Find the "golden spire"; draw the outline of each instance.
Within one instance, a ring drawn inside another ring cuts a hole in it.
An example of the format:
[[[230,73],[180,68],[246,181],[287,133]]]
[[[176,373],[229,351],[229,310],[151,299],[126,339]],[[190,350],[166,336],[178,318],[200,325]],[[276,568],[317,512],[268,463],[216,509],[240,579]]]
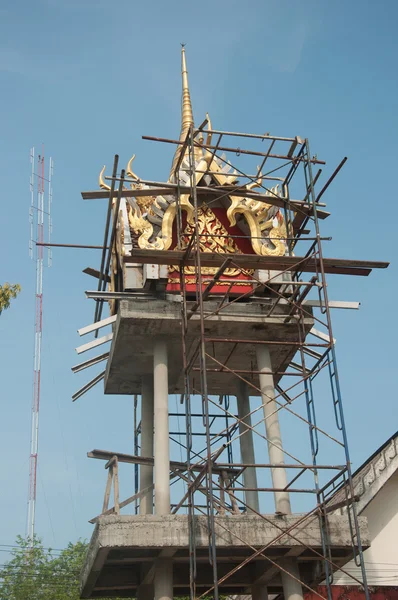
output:
[[[182,44],[181,56],[182,66],[182,115],[181,126],[180,141],[184,142],[190,126],[194,124],[193,114],[188,81],[188,73],[186,64],[185,49],[185,45]],[[173,176],[175,167],[178,161],[181,151],[181,146],[178,146],[174,157],[170,174],[170,180]]]
[[[188,73],[186,64],[185,49],[184,44],[181,51],[182,55],[181,57],[182,59],[182,122],[180,139],[182,142],[185,138],[190,125],[194,123],[191,101],[189,89],[188,78]]]

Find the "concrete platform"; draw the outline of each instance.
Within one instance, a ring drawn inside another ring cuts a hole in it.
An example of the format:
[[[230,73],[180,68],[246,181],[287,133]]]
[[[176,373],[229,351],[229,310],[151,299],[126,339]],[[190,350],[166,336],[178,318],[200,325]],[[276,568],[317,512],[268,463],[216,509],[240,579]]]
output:
[[[177,296],[175,301],[158,299],[151,300],[129,299],[120,302],[104,383],[106,394],[141,394],[142,376],[153,374],[153,339],[162,337],[167,341],[169,356],[169,393],[182,393],[184,389],[182,365],[181,306]],[[296,352],[295,342],[299,342],[297,321],[294,317],[284,322],[292,307],[287,304],[279,303],[271,317],[266,317],[275,299],[265,299],[260,302],[237,302],[228,306],[217,315],[209,316],[217,309],[219,301],[213,300],[206,301],[205,306],[208,317],[205,321],[205,332],[208,337],[221,339],[230,338],[245,340],[279,341],[283,344],[270,346],[273,370],[280,374],[286,369]],[[227,364],[228,368],[251,371],[256,369],[256,348],[254,344],[238,344],[235,349],[231,342],[207,342],[207,352],[217,360],[207,359],[207,369],[219,370],[220,366],[216,361]],[[239,379],[224,370],[224,373],[208,372],[207,377],[209,394],[235,394]],[[200,332],[200,317],[196,314],[188,321],[188,355],[192,354]],[[305,334],[309,331],[313,325],[311,309],[305,308],[309,314],[304,323]],[[199,373],[192,369],[191,382],[193,388],[198,387]],[[242,375],[252,381],[255,386],[259,386],[257,375]],[[276,374],[273,379],[278,382],[280,375]],[[257,395],[255,390],[251,389],[250,395]],[[188,307],[192,306],[194,302],[189,302]]]
[[[110,515],[99,518],[92,537],[81,580],[81,598],[116,597],[137,597],[148,600],[153,598],[153,584],[154,566],[156,559],[169,557],[172,562],[175,597],[189,595],[189,574],[188,519],[186,515],[171,515],[159,517],[153,515],[139,516]],[[274,540],[281,532],[280,528],[287,529],[300,521],[302,515],[275,516],[265,515],[267,520],[256,515],[216,516],[217,560],[219,577],[223,576],[254,552]],[[321,535],[318,517],[311,517],[291,531],[298,540],[285,535],[265,551],[266,556],[277,562],[288,557],[297,557],[301,579],[311,586],[321,581],[324,575],[322,562],[313,550],[322,552]],[[270,593],[282,593],[282,587],[279,569],[264,557],[260,556],[240,569],[223,583],[219,591],[223,594],[244,594],[255,581],[266,584]],[[347,517],[331,514],[328,519],[332,558],[338,566],[342,566],[352,558],[352,548]],[[204,593],[212,584],[212,569],[209,563],[207,518],[199,515],[196,519],[197,575],[197,594]],[[359,518],[363,548],[369,547],[369,537],[366,517]]]

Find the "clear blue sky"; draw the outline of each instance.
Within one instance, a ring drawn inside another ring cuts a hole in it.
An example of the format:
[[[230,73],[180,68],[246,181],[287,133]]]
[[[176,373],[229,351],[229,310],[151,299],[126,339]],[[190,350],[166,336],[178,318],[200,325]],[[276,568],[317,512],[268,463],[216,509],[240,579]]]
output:
[[[0,81],[2,98],[0,156],[2,191],[0,238],[2,254],[0,281],[20,282],[23,293],[0,318],[0,354],[1,376],[0,439],[3,472],[0,499],[1,544],[13,544],[16,534],[25,532],[31,406],[35,265],[28,259],[29,147],[45,143],[46,154],[54,158],[54,242],[98,244],[102,241],[105,206],[100,202],[83,202],[79,192],[96,187],[98,173],[103,164],[111,165],[113,154],[120,153],[122,165],[136,152],[135,170],[143,177],[161,180],[167,177],[173,149],[141,141],[141,134],[177,137],[180,126],[180,42],[186,42],[191,91],[197,123],[209,111],[216,128],[309,137],[312,151],[328,161],[330,173],[345,154],[350,159],[325,197],[332,215],[324,225],[324,235],[334,235],[326,250],[327,256],[393,261],[389,271],[374,272],[369,278],[338,278],[329,282],[332,299],[362,301],[361,311],[333,313],[348,430],[354,469],[397,429],[396,368],[396,301],[397,294],[396,245],[397,200],[395,176],[397,159],[397,36],[398,4],[394,1],[261,0],[220,2],[69,0],[2,0],[0,11]],[[86,522],[100,510],[105,482],[103,464],[86,459],[86,452],[97,446],[131,452],[133,417],[131,397],[104,397],[98,387],[73,405],[70,396],[86,378],[76,379],[69,368],[78,361],[74,351],[79,342],[76,329],[92,322],[93,304],[84,298],[84,290],[92,288],[94,282],[80,272],[87,266],[98,267],[99,255],[94,251],[54,250],[53,269],[45,271],[43,363],[37,529],[47,545],[62,547],[67,541],[89,536],[93,527]]]

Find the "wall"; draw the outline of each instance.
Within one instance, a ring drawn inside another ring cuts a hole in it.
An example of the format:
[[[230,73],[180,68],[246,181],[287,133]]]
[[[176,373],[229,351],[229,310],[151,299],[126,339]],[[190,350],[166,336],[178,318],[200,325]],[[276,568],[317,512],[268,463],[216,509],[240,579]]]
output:
[[[371,546],[364,554],[369,586],[398,586],[398,469],[390,478],[384,486],[363,511],[361,515],[367,517],[371,542]],[[336,572],[333,583],[337,585],[355,585],[355,582],[343,573]],[[360,572],[353,560],[344,567],[350,574],[357,575],[361,579]]]

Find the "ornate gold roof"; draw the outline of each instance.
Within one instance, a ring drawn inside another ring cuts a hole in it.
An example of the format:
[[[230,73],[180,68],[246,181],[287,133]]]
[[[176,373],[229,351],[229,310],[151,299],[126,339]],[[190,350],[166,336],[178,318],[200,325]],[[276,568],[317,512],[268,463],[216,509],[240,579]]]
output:
[[[172,228],[176,213],[176,195],[170,192],[170,195],[142,196],[125,199],[124,207],[119,216],[119,230],[124,232],[124,241],[129,228],[131,245],[146,249],[168,250],[172,245]],[[252,248],[255,254],[280,256],[286,254],[286,231],[283,216],[277,207],[264,202],[240,196],[236,196],[232,193],[225,197],[230,204],[225,210],[230,226],[237,225],[237,215],[242,215],[250,232]],[[224,159],[197,145],[195,149],[195,177],[197,186],[201,182],[211,162],[211,175],[207,174],[205,178],[205,185],[233,185],[237,180],[236,174]],[[188,79],[185,50],[183,45],[181,53],[182,89],[181,124],[180,142],[184,142],[188,131],[194,122]],[[178,178],[181,185],[189,185],[189,173],[190,167],[188,155],[186,151],[178,170]],[[179,203],[187,216],[187,223],[193,223],[194,210],[189,194],[181,194]],[[147,187],[132,170],[133,156],[126,167],[127,175],[132,178],[131,188],[143,190]],[[169,181],[173,181],[175,168],[180,157],[182,145],[178,145],[174,156]],[[105,183],[103,177],[105,166],[100,173],[99,182],[101,188],[110,189]],[[257,181],[246,186],[248,190],[262,184],[261,172]],[[278,185],[270,191],[272,195],[278,194]],[[208,123],[207,128],[211,131],[211,122],[207,114]],[[210,132],[207,137],[207,145],[211,140]],[[198,139],[199,143],[203,143],[203,137]]]

